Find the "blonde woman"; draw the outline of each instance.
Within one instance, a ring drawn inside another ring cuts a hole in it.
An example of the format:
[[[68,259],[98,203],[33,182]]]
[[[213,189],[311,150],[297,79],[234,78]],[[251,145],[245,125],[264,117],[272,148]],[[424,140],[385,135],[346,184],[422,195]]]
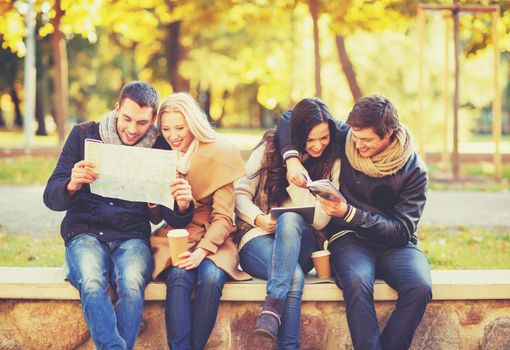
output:
[[[161,275],[167,285],[167,295],[165,303],[165,315],[168,345],[172,350],[187,349],[204,349],[215,323],[223,286],[228,279],[242,280],[249,279],[249,275],[238,270],[238,257],[235,246],[230,237],[234,227],[233,218],[235,203],[234,181],[244,175],[244,164],[236,147],[222,139],[213,129],[209,123],[205,114],[191,96],[186,93],[174,93],[164,100],[158,110],[157,123],[163,137],[171,149],[178,152],[178,176],[188,180],[181,183],[182,191],[176,193],[175,199],[182,202],[179,208],[183,208],[182,203],[188,200],[192,218],[186,228],[189,232],[188,251],[182,254],[179,263],[175,266],[171,265],[166,232],[171,228],[168,224],[157,232],[151,239],[155,264],[154,279]],[[167,220],[170,209],[162,207],[161,212],[163,219]],[[195,291],[194,299],[190,298]]]

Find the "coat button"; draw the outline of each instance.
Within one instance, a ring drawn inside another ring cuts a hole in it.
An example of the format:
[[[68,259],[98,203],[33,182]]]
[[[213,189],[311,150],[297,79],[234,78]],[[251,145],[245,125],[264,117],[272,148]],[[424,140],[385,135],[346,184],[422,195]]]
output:
[[[109,205],[113,206],[115,204],[112,202],[110,202]]]
[[[103,232],[99,232],[99,235],[103,235],[104,233]]]

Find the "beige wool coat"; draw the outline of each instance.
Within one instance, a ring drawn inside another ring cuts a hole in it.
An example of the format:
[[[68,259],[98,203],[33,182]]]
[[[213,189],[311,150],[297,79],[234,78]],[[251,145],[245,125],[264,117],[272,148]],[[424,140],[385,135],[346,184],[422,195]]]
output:
[[[236,247],[230,236],[234,228],[233,218],[235,203],[235,196],[234,181],[245,174],[244,163],[237,148],[231,143],[224,141],[217,141],[212,143],[198,143],[197,148],[191,159],[188,172],[187,179],[191,186],[195,207],[192,220],[187,227],[189,233],[188,250],[193,251],[198,248],[202,248],[209,252],[206,258],[212,261],[235,280],[246,280],[252,277],[238,269],[239,259]],[[151,236],[151,243],[154,261],[153,279],[157,278],[161,272],[171,264],[168,242],[166,234],[172,227],[166,224]]]

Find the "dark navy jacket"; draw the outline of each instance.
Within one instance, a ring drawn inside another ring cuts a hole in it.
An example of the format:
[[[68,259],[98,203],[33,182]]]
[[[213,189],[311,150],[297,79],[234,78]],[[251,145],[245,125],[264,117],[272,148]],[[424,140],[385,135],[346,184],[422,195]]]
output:
[[[332,218],[326,229],[328,237],[331,240],[344,234],[354,234],[359,238],[374,244],[387,247],[395,247],[404,246],[410,242],[417,244],[416,229],[424,208],[428,183],[428,177],[426,167],[417,154],[413,154],[405,165],[395,174],[381,178],[372,178],[354,169],[350,164],[344,150],[341,155],[340,189],[347,201],[354,209],[348,213],[345,218]],[[278,122],[278,137],[282,155],[288,150],[295,149],[291,142],[290,127],[291,112],[285,112]],[[340,132],[340,147],[345,150],[346,135],[349,129],[347,124],[337,121],[337,125]]]
[[[44,202],[48,208],[57,211],[67,211],[61,225],[61,234],[66,244],[75,236],[82,233],[89,233],[94,235],[100,240],[104,242],[120,239],[129,239],[136,238],[148,240],[151,230],[149,219],[149,210],[146,203],[138,202],[133,202],[117,199],[104,197],[90,193],[90,186],[86,183],[71,199],[66,192],[66,187],[70,179],[72,169],[75,163],[84,159],[84,140],[88,138],[100,140],[98,122],[88,122],[74,126],[64,146],[55,169],[49,179],[44,192]],[[193,211],[191,206],[181,217],[171,210],[164,210],[171,217],[172,227],[185,227],[191,220]],[[159,137],[154,147],[164,148],[166,142]]]

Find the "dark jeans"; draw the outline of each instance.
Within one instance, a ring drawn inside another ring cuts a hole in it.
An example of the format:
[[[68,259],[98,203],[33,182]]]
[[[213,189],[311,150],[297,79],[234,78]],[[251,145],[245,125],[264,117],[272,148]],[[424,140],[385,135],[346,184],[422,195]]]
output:
[[[205,258],[196,269],[188,270],[176,267],[171,267],[163,273],[164,278],[167,288],[167,292],[165,304],[165,315],[168,344],[172,350],[190,349],[197,350],[204,348],[213,329],[216,319],[223,287],[228,277],[226,273],[215,265],[211,260]],[[193,290],[195,298],[192,300]]]
[[[277,299],[285,299],[285,304],[281,326],[277,336],[278,349],[298,349],[299,345],[301,306],[301,298],[303,291],[305,274],[313,268],[313,264],[311,260],[311,253],[318,249],[312,229],[301,216],[295,213],[284,213],[278,218],[276,231],[275,235],[265,235],[254,238],[244,245],[239,254],[242,269],[257,278],[268,280],[267,293]]]
[[[382,349],[393,350],[406,349],[410,347],[414,333],[422,318],[427,304],[432,298],[430,269],[426,257],[414,244],[410,243],[404,247],[394,248],[385,248],[372,245],[366,241],[351,234],[334,241],[330,246],[333,275],[338,286],[342,289],[346,305],[347,319],[354,348],[359,350]],[[380,335],[373,299],[374,281],[379,277],[398,292],[398,297],[394,311]]]

